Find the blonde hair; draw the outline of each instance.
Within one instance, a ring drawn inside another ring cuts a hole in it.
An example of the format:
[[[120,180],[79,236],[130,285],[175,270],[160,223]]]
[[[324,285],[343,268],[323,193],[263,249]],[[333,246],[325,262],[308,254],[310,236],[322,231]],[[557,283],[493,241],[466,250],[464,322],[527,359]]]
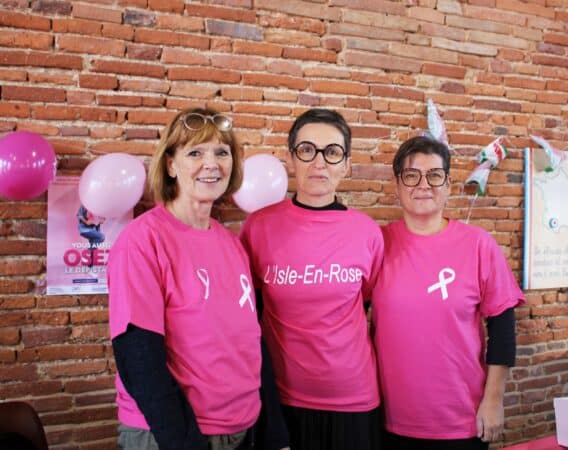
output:
[[[242,166],[243,158],[242,150],[238,144],[232,130],[224,131],[219,130],[211,121],[207,120],[203,128],[196,131],[188,129],[185,125],[183,119],[187,114],[196,113],[208,116],[212,116],[219,113],[211,109],[193,108],[181,111],[164,128],[162,135],[151,161],[148,173],[148,185],[155,202],[166,203],[171,201],[178,197],[178,189],[177,180],[169,175],[167,169],[167,157],[173,157],[178,149],[188,146],[194,146],[217,138],[220,142],[230,146],[233,163],[229,184],[224,196],[230,195],[239,189],[242,182],[243,170]]]

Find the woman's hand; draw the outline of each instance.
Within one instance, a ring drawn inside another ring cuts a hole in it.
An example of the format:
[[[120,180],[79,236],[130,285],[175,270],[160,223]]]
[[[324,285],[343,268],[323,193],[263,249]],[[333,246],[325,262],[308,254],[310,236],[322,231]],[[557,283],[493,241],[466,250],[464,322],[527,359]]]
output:
[[[476,417],[477,427],[477,436],[485,442],[489,442],[498,440],[503,432],[504,426],[504,410],[503,401],[505,389],[505,382],[507,378],[509,370],[507,366],[493,365],[488,365],[487,377],[483,397],[478,409]]]
[[[504,409],[502,401],[493,401],[484,397],[479,406],[476,419],[477,419],[477,436],[485,442],[490,442],[498,440],[503,433],[504,425]]]

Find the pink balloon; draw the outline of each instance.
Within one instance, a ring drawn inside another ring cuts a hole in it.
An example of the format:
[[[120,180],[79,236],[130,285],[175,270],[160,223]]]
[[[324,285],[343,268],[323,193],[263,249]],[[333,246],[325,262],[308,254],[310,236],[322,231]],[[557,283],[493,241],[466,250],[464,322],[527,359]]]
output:
[[[17,131],[9,134],[0,139],[0,195],[12,200],[26,200],[34,198],[44,193],[47,189],[50,182],[54,179],[56,170],[56,158],[54,150],[48,141],[41,136],[31,132],[23,131]]]
[[[243,210],[249,213],[269,205],[283,200],[286,194],[288,186],[288,180],[286,171],[281,161],[272,155],[264,154],[257,154],[245,159],[244,166],[243,182],[239,190],[233,194],[233,198],[236,204]]]
[[[88,210],[96,215],[108,218],[119,217],[123,215],[135,206],[143,194],[146,175],[144,166],[140,160],[131,155],[123,153],[111,153],[97,158],[90,163],[82,173],[79,183],[79,195],[81,202]]]

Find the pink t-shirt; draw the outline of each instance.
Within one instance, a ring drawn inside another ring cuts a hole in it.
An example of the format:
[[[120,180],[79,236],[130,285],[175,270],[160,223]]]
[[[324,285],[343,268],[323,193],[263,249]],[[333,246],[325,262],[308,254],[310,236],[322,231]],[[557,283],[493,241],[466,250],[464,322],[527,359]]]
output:
[[[376,327],[375,341],[377,350],[387,430],[400,435],[428,439],[464,439],[476,436],[476,415],[483,393],[486,376],[484,338],[482,318],[495,316],[525,300],[502,252],[494,239],[482,229],[452,220],[444,230],[436,234],[427,236],[412,234],[401,219],[382,228],[385,241],[385,258],[373,296],[372,316]]]
[[[256,421],[260,408],[260,329],[257,320],[255,300],[248,259],[237,237],[213,219],[209,230],[199,230],[186,226],[171,215],[162,204],[133,220],[122,232],[112,249],[108,264],[109,304],[111,339],[123,333],[129,324],[164,335],[169,369],[186,395],[195,414],[202,433],[209,435],[234,433],[248,428]],[[149,429],[145,419],[117,377],[117,398],[120,422],[130,426]]]
[[[376,359],[369,334],[362,301],[369,298],[382,260],[383,241],[380,229],[369,217],[353,210],[310,210],[295,206],[289,199],[251,214],[243,227],[241,238],[250,256],[256,286],[262,288],[264,307],[262,322],[263,333],[271,354],[282,404],[313,409],[352,412],[370,410],[379,405]]]

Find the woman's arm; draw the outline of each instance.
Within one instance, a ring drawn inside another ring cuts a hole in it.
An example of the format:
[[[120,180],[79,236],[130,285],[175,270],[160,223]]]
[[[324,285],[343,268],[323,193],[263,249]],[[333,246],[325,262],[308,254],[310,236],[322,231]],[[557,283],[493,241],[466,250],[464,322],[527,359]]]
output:
[[[488,365],[488,370],[484,394],[477,413],[477,436],[487,442],[497,440],[503,431],[504,421],[504,410],[503,401],[505,390],[505,384],[509,371],[509,367],[514,366],[516,353],[515,332],[515,321],[514,308],[510,308],[498,315],[487,319],[488,339],[486,361]]]
[[[144,416],[158,445],[161,450],[207,450],[208,446],[207,438],[201,434],[193,411],[180,387],[169,371],[166,364],[166,353],[163,336],[130,324],[125,332],[114,338],[112,342],[118,372],[124,386],[129,394],[133,397]]]

